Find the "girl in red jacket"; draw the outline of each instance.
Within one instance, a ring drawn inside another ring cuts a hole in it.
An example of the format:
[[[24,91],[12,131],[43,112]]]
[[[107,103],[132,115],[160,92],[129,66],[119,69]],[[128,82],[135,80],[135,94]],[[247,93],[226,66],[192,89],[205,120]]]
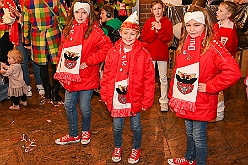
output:
[[[214,26],[214,32],[217,37],[226,48],[233,57],[235,57],[238,44],[238,39],[236,33],[236,28],[234,22],[230,19],[233,19],[235,15],[236,5],[234,2],[226,1],[225,2],[221,2],[218,9],[216,17],[219,21]],[[224,116],[224,107],[225,109],[224,100],[224,94],[222,90],[221,92],[219,92],[218,100],[217,117],[215,121],[218,121],[223,120]]]
[[[57,71],[54,76],[55,80],[57,78],[66,90],[65,95],[65,100],[64,104],[68,119],[69,134],[56,140],[55,143],[62,145],[79,142],[80,138],[82,144],[88,144],[90,141],[91,107],[90,100],[91,102],[92,93],[94,88],[98,88],[99,84],[99,63],[105,60],[108,51],[112,46],[110,39],[106,36],[98,25],[93,6],[84,0],[75,0],[70,12],[70,18],[63,32],[62,41],[59,51]],[[76,107],[78,100],[82,118],[82,137],[78,132],[78,113]]]
[[[168,159],[168,163],[171,165],[206,165],[207,157],[207,147],[206,130],[208,121],[215,119],[217,114],[218,92],[223,90],[237,82],[241,75],[239,67],[235,60],[225,48],[220,41],[213,38],[213,31],[209,15],[205,9],[198,6],[190,6],[184,17],[182,33],[176,53],[176,64],[174,72],[175,74],[171,82],[169,96],[170,100],[169,104],[172,110],[175,111],[177,116],[185,119],[186,132],[187,136],[187,148],[185,156],[181,158]]]
[[[105,63],[103,74],[101,81],[101,87],[100,92],[102,101],[106,104],[113,118],[113,128],[115,149],[112,155],[112,161],[117,162],[121,161],[122,147],[122,132],[125,117],[130,117],[130,124],[133,131],[133,145],[130,157],[127,161],[132,164],[139,162],[141,150],[140,150],[142,134],[142,130],[140,120],[140,112],[147,109],[152,106],[154,98],[155,83],[154,70],[151,57],[150,55],[143,45],[138,39],[139,35],[139,27],[138,18],[135,12],[126,19],[123,23],[120,32],[122,39],[117,41],[112,49],[108,53]]]
[[[168,90],[167,71],[167,64],[169,51],[168,50],[168,44],[172,39],[173,34],[172,25],[171,21],[167,18],[168,17],[163,16],[163,10],[164,12],[163,4],[160,0],[156,0],[151,3],[151,12],[153,15],[152,17],[148,19],[144,25],[142,32],[141,39],[146,42],[148,43],[147,48],[151,55],[155,68],[155,63],[157,63],[158,67],[160,82],[160,89],[161,95],[159,101],[161,107],[161,111],[168,111],[168,101],[167,94]]]

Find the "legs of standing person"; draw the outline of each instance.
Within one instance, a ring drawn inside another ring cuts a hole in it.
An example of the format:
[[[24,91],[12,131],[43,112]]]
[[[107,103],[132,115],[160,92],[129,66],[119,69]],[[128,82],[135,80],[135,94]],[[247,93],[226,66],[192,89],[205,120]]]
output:
[[[40,65],[40,73],[43,84],[45,91],[45,98],[50,99],[52,99],[54,101],[61,101],[62,99],[63,98],[59,95],[59,91],[60,85],[59,81],[54,79],[53,76],[55,74],[56,70],[56,65],[51,64],[53,65],[51,65],[52,69],[52,96],[51,93],[51,85],[49,81],[49,76],[48,65]]]
[[[59,94],[60,85],[59,81],[53,78],[56,71],[56,65],[54,64],[51,65],[52,69],[52,100],[55,101],[61,101],[62,99],[62,98]]]
[[[191,161],[196,160],[196,164],[199,165],[206,165],[207,155],[207,149],[208,151],[207,143],[206,132],[207,126],[207,122],[205,122],[189,120],[186,119],[185,122],[187,138],[187,148],[186,152],[185,157],[188,161]]]
[[[130,117],[130,126],[133,132],[133,144],[132,148],[138,150],[136,149],[140,149],[142,137],[142,128],[140,120],[140,113],[137,113],[136,116]]]
[[[168,92],[168,88],[167,71],[167,61],[157,61],[158,69],[159,73],[160,85],[160,89],[161,95],[159,101],[161,107],[161,111],[168,111],[168,98],[167,96]]]
[[[79,92],[79,98],[80,108],[82,115],[82,130],[83,132],[88,131],[90,130],[91,120],[92,111],[91,108],[91,101],[93,90],[83,90]]]
[[[78,136],[78,112],[76,108],[76,107],[78,100],[79,92],[70,92],[66,91],[65,94],[65,100],[64,105],[66,112],[68,120],[69,136],[73,136],[74,137]]]
[[[122,132],[124,124],[124,118],[120,117],[118,118],[113,118],[113,128],[114,140],[114,144],[116,148],[122,148]]]
[[[39,93],[39,95],[43,96],[45,94],[44,87],[43,87],[41,78],[40,73],[40,69],[39,65],[38,65],[31,59],[32,66],[34,75],[34,77],[36,84],[37,89]]]
[[[130,126],[133,131],[133,143],[132,150],[130,156],[128,160],[129,163],[134,164],[138,162],[139,160],[139,159],[141,152],[140,148],[141,144],[142,136],[142,127],[140,121],[140,113],[137,113],[136,116],[134,116],[130,117]]]
[[[15,110],[16,108],[16,110],[20,109],[19,102],[19,97],[11,96],[12,102],[13,100],[13,105],[8,108],[11,109]]]
[[[48,65],[39,65],[40,69],[40,76],[43,83],[43,85],[45,92],[45,98],[50,99],[51,99],[51,84],[49,82],[49,76]]]
[[[224,102],[224,94],[222,90],[220,93],[219,91],[218,98],[218,103],[217,112],[217,116],[216,121],[219,121],[224,119],[224,111],[225,107]]]
[[[19,50],[22,54],[23,58],[22,64],[21,62],[21,66],[23,71],[23,77],[25,82],[28,87],[28,91],[27,96],[31,97],[32,95],[32,91],[31,91],[32,89],[30,85],[29,69],[28,64],[29,59],[28,58],[28,52],[26,48],[24,48],[23,43],[21,40],[22,38],[22,36],[19,32],[19,42],[20,42],[18,46],[16,47],[18,51]]]
[[[82,118],[82,134],[81,143],[85,145],[89,143],[90,141],[90,135],[91,117],[92,113],[91,106],[91,100],[93,92],[93,90],[83,90],[79,92],[79,101]]]
[[[117,118],[113,118],[113,122],[112,127],[114,138],[114,146],[115,146],[114,150],[112,154],[112,159],[114,162],[118,162],[121,161],[122,149],[122,132],[124,124],[124,119],[123,117],[119,117]]]
[[[22,94],[24,95],[20,96],[21,99],[20,104],[24,106],[27,106],[27,98],[26,94]]]
[[[76,107],[78,100],[79,92],[70,92],[66,91],[65,94],[65,100],[64,105],[66,112],[68,120],[68,126],[69,134],[64,136],[60,138],[55,140],[55,143],[61,145],[69,144],[72,143],[76,143],[80,141],[80,137],[78,134],[78,112],[76,108]]]

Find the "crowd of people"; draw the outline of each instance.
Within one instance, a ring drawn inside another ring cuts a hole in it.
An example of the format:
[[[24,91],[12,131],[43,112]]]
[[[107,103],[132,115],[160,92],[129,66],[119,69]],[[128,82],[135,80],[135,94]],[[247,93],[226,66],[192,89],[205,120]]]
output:
[[[145,23],[141,30],[136,10],[128,18],[124,10],[120,12],[120,18],[114,17],[114,9],[111,5],[106,4],[100,8],[98,18],[94,6],[87,0],[74,0],[68,11],[63,0],[58,1],[48,0],[41,1],[37,0],[24,1],[24,5],[17,0],[1,0],[0,17],[0,37],[5,46],[0,43],[1,57],[1,65],[0,74],[8,78],[8,82],[0,81],[0,87],[8,84],[8,95],[14,103],[8,109],[18,110],[23,106],[28,106],[28,99],[32,94],[29,77],[29,70],[28,63],[31,62],[33,67],[37,90],[41,96],[54,102],[63,101],[58,91],[61,87],[65,89],[64,106],[68,121],[68,134],[55,140],[55,144],[62,145],[81,142],[84,146],[91,142],[91,134],[90,130],[92,113],[91,100],[94,89],[99,88],[101,97],[113,119],[113,125],[114,147],[112,157],[113,162],[119,162],[122,158],[122,132],[125,118],[130,117],[130,127],[133,132],[133,143],[131,153],[128,162],[132,164],[138,163],[141,156],[142,127],[141,122],[141,112],[147,110],[153,105],[155,88],[155,69],[157,64],[160,84],[160,96],[159,101],[161,111],[165,112],[170,109],[175,112],[176,116],[185,119],[185,123],[187,139],[186,154],[181,158],[173,158],[168,160],[169,165],[206,165],[208,148],[206,134],[208,122],[223,120],[224,116],[224,101],[223,90],[236,83],[241,78],[241,72],[239,66],[234,58],[236,53],[238,43],[234,19],[236,3],[227,1],[221,2],[216,14],[218,21],[214,26],[205,9],[193,2],[189,7],[183,18],[180,37],[175,57],[176,63],[173,77],[168,84],[167,69],[169,53],[168,46],[173,37],[173,27],[170,19],[164,16],[164,6],[168,2],[157,0],[152,1],[150,9],[152,15]],[[76,107],[78,103],[82,121],[81,126],[82,131],[78,131],[78,111]],[[248,72],[244,82],[248,99]],[[99,75],[99,64],[103,65],[102,70]],[[52,67],[51,76],[47,68]],[[0,102],[4,99],[0,94]]]

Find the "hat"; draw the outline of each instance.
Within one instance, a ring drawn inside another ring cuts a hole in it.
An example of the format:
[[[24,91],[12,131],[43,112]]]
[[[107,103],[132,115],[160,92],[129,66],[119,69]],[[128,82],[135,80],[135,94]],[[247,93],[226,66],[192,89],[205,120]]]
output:
[[[140,29],[139,22],[137,14],[137,11],[136,11],[130,15],[122,24],[121,28],[129,28],[133,30],[139,31]]]

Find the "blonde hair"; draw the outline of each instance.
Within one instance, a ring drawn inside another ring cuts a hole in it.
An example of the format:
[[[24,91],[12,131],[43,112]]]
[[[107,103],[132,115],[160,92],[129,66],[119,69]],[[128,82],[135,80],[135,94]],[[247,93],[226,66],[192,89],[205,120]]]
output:
[[[151,8],[150,6],[151,10],[151,14],[153,15],[153,10],[152,12],[153,7],[157,4],[161,4],[162,8],[164,9],[164,5],[162,1],[160,0],[153,0],[151,3]],[[163,17],[164,15],[164,11],[163,12]]]
[[[94,11],[94,8],[90,2],[86,0],[75,0],[72,4],[70,11],[70,13],[68,21],[63,31],[63,34],[66,39],[68,37],[74,21],[75,20],[74,15],[74,5],[76,2],[87,3],[90,5],[90,12],[88,16],[89,21],[88,24],[88,30],[87,28],[85,35],[84,33],[84,37],[86,40],[89,36],[89,35],[93,29],[93,24],[98,21]]]
[[[8,53],[8,57],[12,57],[15,61],[17,63],[21,63],[23,61],[23,57],[22,53],[18,50],[16,49],[12,49],[14,50],[10,50]]]
[[[212,42],[213,36],[213,31],[212,22],[210,18],[210,17],[205,9],[199,6],[195,5],[191,5],[187,11],[188,12],[192,12],[199,11],[203,12],[205,19],[205,36],[202,43],[203,47],[201,51],[201,54],[204,54],[209,47],[211,40]],[[179,45],[176,51],[177,54],[180,54],[182,50],[183,46],[184,43],[186,39],[188,34],[187,33],[185,23],[183,20],[181,30],[182,34],[180,39],[179,41]]]
[[[231,13],[231,16],[228,18],[233,19],[234,19],[236,12],[236,7],[237,5],[233,2],[227,1],[223,1],[225,2],[221,2],[220,5],[224,5],[227,11]]]

